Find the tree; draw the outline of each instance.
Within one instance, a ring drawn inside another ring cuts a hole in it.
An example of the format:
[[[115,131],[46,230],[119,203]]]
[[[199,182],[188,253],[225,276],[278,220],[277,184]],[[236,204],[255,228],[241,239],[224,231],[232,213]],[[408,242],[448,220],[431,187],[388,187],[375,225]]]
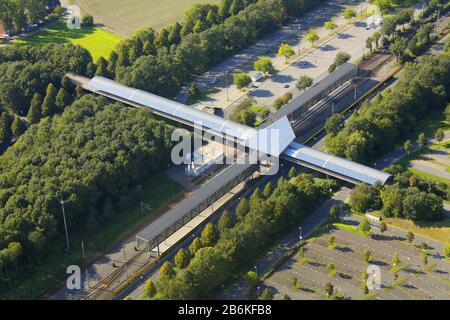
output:
[[[172,279],[176,276],[176,272],[173,266],[169,261],[165,261],[164,263],[159,270],[159,277],[161,278]]]
[[[306,40],[306,41],[310,42],[313,47],[315,42],[316,43],[320,38],[317,33],[316,31],[312,31],[308,33],[305,38]]]
[[[157,291],[156,286],[152,279],[150,278],[151,279],[147,280],[143,288],[144,296],[149,299],[154,297],[156,295]]]
[[[18,116],[16,115],[14,118],[14,120],[11,127],[12,133],[15,137],[19,137],[20,136],[24,133],[26,129],[26,125],[22,119]]]
[[[180,248],[174,258],[175,264],[178,269],[184,269],[189,263],[190,259],[188,255],[188,254],[184,248]]]
[[[328,70],[330,73],[334,71],[340,66],[351,59],[351,55],[345,52],[339,52],[336,56],[334,61],[330,66]]]
[[[295,167],[294,166],[290,168],[288,175],[289,179],[292,179],[296,177],[297,175],[297,171]]]
[[[350,23],[351,19],[355,18],[357,16],[357,12],[353,9],[351,8],[347,8],[343,11],[342,15],[347,21],[348,19],[348,23]]]
[[[85,27],[93,27],[94,25],[94,20],[92,16],[90,15],[84,15],[82,18],[82,26]]]
[[[196,83],[194,82],[193,82],[190,87],[188,91],[191,98],[195,98],[195,97],[199,96],[200,92],[200,91]]]
[[[47,88],[46,93],[42,106],[42,116],[45,117],[51,116],[55,113],[57,109],[56,102],[56,97],[57,93],[56,89],[52,83],[50,83]]]
[[[417,142],[420,148],[422,148],[426,146],[427,142],[427,140],[424,133],[423,132],[419,134]]]
[[[373,39],[375,43],[376,48],[378,49],[380,45],[379,39],[380,40],[382,35],[381,34],[380,32],[376,31],[372,36]]]
[[[338,27],[334,20],[333,19],[328,21],[327,20],[324,24],[324,27],[325,29],[330,31],[331,34],[335,28],[336,29]]]
[[[371,251],[366,248],[363,252],[364,261],[367,263],[369,263],[372,258],[372,256]]]
[[[297,89],[301,91],[305,90],[310,87],[313,83],[313,79],[305,75],[299,78],[296,84]]]
[[[283,56],[285,58],[285,62],[287,63],[289,58],[290,58],[295,55],[295,51],[294,50],[289,44],[283,43],[282,43],[279,48],[277,55],[279,56]]]
[[[7,113],[5,112],[0,115],[0,146],[5,146],[9,145],[10,142],[12,137],[12,131],[11,127],[12,121],[11,116]]]
[[[364,283],[367,281],[369,276],[366,269],[364,269],[361,276],[361,281]]]
[[[193,29],[194,34],[195,33],[199,33],[203,31],[204,30],[204,26],[202,21],[199,19],[198,19]]]
[[[71,102],[71,97],[64,88],[61,87],[59,90],[55,100],[55,103],[58,109],[58,111],[63,111],[67,105],[68,106]]]
[[[366,219],[364,219],[359,223],[358,228],[360,230],[366,234],[369,234],[371,230],[371,227],[369,221]]]
[[[228,210],[224,210],[220,219],[219,218],[218,227],[220,234],[222,234],[227,230],[233,228],[234,224],[234,223],[232,219]]]
[[[249,288],[253,288],[259,284],[260,282],[260,280],[257,274],[253,271],[250,271],[246,273],[245,277],[244,282]]]
[[[330,297],[333,295],[334,291],[334,286],[330,283],[326,283],[325,288],[325,292],[329,298]]]
[[[334,114],[329,118],[327,119],[324,127],[327,134],[332,134],[330,135],[336,136],[339,132],[341,128],[342,124],[344,120],[343,116],[339,114]]]
[[[334,264],[335,263],[329,262],[326,267],[331,271],[335,270],[336,268]]]
[[[395,252],[392,258],[392,265],[394,266],[398,266],[401,262],[399,254],[396,252]]]
[[[239,90],[242,90],[246,88],[252,83],[252,79],[251,78],[247,73],[243,72],[242,73],[234,74],[233,77],[233,81],[236,86]]]
[[[246,198],[242,198],[236,208],[236,214],[239,220],[242,221],[249,211],[250,207],[249,206],[248,201]]]
[[[203,247],[201,240],[197,237],[196,237],[189,246],[189,250],[193,256],[195,253]]]
[[[334,236],[329,236],[331,237],[328,237],[327,241],[329,248],[334,248],[335,244],[336,246],[336,241]]]
[[[408,154],[412,154],[411,153],[413,149],[412,142],[410,140],[406,140],[403,145],[403,147],[404,151]]]
[[[399,64],[403,64],[404,63],[407,56],[406,49],[407,51],[408,45],[408,41],[407,39],[402,37],[403,38],[401,38],[397,40],[389,46],[389,50],[393,53],[397,60],[398,65]]]
[[[368,37],[366,40],[366,48],[369,49],[369,52],[372,52],[373,48],[373,41],[372,37]]]
[[[269,288],[265,288],[262,293],[258,299],[259,300],[272,300],[273,298],[273,296]]]
[[[28,121],[33,124],[40,122],[42,110],[41,112],[42,99],[41,95],[39,93],[35,93],[32,98],[31,103],[27,116]]]
[[[267,73],[271,73],[275,72],[275,69],[273,65],[272,60],[268,57],[262,57],[254,63],[254,69],[256,70],[264,73],[264,76],[267,76]]]
[[[426,254],[422,254],[422,262],[424,265],[425,267],[428,263],[428,255]]]
[[[414,239],[415,238],[414,233],[413,233],[410,231],[408,231],[406,237],[406,238],[408,242],[408,243],[412,243],[412,242]]]
[[[379,196],[379,192],[377,188],[372,186],[364,185],[357,185],[352,191],[349,203],[353,209],[360,213],[364,213],[370,210],[376,210],[379,206],[380,199]]]
[[[200,240],[203,246],[213,246],[216,241],[218,237],[218,233],[216,228],[212,223],[208,223],[202,231]]]
[[[443,141],[445,137],[445,135],[444,131],[440,128],[438,130],[437,128],[435,135],[436,139],[439,143]]]
[[[383,235],[387,230],[387,224],[385,222],[381,222],[380,225],[380,231]]]
[[[450,258],[450,243],[448,243],[444,246],[443,251],[443,253],[445,257]]]
[[[363,292],[366,296],[369,292],[369,290],[367,285],[366,282],[363,282],[362,287]]]
[[[329,215],[332,220],[335,221],[339,219],[339,214],[340,216],[341,211],[340,207],[337,205],[332,205],[329,211]]]
[[[108,67],[108,62],[102,57],[100,57],[97,61],[96,65],[96,69],[95,76],[110,77],[111,75],[109,74]]]
[[[265,186],[263,191],[263,195],[265,199],[268,199],[273,193],[273,186],[271,182],[268,182]]]

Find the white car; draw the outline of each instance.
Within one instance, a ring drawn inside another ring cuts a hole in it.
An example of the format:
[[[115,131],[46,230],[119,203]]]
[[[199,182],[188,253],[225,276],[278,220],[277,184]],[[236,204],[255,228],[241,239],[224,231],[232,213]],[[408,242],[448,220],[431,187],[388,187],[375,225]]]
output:
[[[290,86],[290,84],[288,83],[284,83],[283,86],[283,88],[289,88]]]

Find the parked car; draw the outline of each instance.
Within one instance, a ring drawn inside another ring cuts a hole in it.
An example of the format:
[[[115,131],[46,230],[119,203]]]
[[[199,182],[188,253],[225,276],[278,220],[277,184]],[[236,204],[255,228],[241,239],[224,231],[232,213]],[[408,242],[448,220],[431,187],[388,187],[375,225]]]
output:
[[[284,83],[283,86],[283,88],[289,88],[290,86],[290,84],[288,83]]]

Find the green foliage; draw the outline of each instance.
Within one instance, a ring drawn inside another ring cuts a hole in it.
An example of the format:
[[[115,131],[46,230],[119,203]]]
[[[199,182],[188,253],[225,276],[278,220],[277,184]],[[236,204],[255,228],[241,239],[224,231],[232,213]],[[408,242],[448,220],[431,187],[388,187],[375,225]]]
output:
[[[371,104],[366,104],[346,122],[344,127],[335,137],[327,137],[326,141],[327,149],[334,154],[358,161],[367,162],[392,149],[396,144],[404,142],[404,137],[413,131],[419,120],[433,110],[443,110],[446,105],[444,96],[450,92],[450,84],[445,79],[450,70],[450,57],[443,55],[423,59],[417,64],[410,64],[405,67],[398,85],[381,95]],[[399,123],[398,119],[403,119]]]
[[[351,59],[351,55],[345,52],[339,52],[336,56],[334,61],[329,67],[328,72],[330,73],[334,71],[338,68],[343,64]]]
[[[57,110],[56,102],[56,98],[57,92],[55,86],[51,83],[50,83],[47,88],[45,97],[43,101],[42,108],[42,116],[45,117],[52,116]]]
[[[415,237],[413,232],[409,231],[408,230],[406,237],[406,238],[408,242],[408,243],[412,243],[412,241],[413,241]]]
[[[363,219],[359,224],[358,226],[358,230],[360,230],[366,234],[369,234],[371,230],[371,227],[369,221],[367,219]]]
[[[222,234],[214,246],[202,248],[198,250],[188,266],[184,269],[179,271],[176,277],[169,281],[162,281],[158,288],[158,294],[164,299],[201,299],[208,298],[224,281],[232,276],[236,270],[250,265],[272,242],[273,237],[290,226],[298,224],[306,212],[310,212],[320,205],[325,189],[325,185],[320,179],[316,181],[307,175],[300,175],[295,178],[295,184],[281,177],[269,198],[262,197],[261,192],[257,192],[252,195],[250,203],[243,200],[240,205],[241,214],[236,210],[240,218],[237,224]],[[300,179],[307,179],[308,183],[302,183]],[[313,181],[313,185],[309,187],[309,181]],[[309,189],[304,190],[308,185]]]
[[[190,259],[188,254],[184,248],[181,248],[177,253],[174,258],[174,260],[175,264],[178,269],[184,269],[189,263]]]
[[[364,249],[363,253],[364,261],[367,263],[369,263],[372,258],[371,250],[370,252],[367,248],[365,249]],[[367,280],[366,278],[365,280]]]
[[[272,294],[270,289],[269,288],[265,288],[262,293],[258,298],[258,300],[273,300],[273,294]]]
[[[60,204],[57,199],[59,191],[65,200],[68,224],[72,230],[85,226],[88,219],[91,226],[102,219],[98,213],[107,198],[117,199],[122,194],[127,193],[129,185],[136,185],[167,164],[171,148],[170,137],[172,129],[161,122],[155,121],[148,111],[124,108],[119,105],[108,105],[105,99],[86,96],[68,108],[61,117],[43,120],[38,124],[33,126],[12,146],[0,157],[0,201],[1,213],[10,223],[0,221],[0,234],[10,236],[0,237],[0,249],[7,247],[10,242],[20,242],[27,253],[33,253],[33,246],[26,237],[29,233],[36,230],[43,233],[49,241],[63,233]],[[32,260],[26,262],[33,264]]]
[[[392,265],[395,266],[399,266],[401,264],[401,260],[399,255],[396,251],[393,255],[392,259],[391,262],[392,260]]]
[[[151,279],[147,280],[143,289],[144,295],[144,297],[149,299],[154,297],[156,295],[157,291],[156,286],[152,279],[150,278]]]
[[[324,23],[324,28],[327,30],[332,31],[338,27],[338,26],[334,20],[329,20]]]
[[[342,12],[342,16],[350,22],[350,20],[356,17],[357,15],[356,11],[352,8],[347,8]]]
[[[291,92],[288,92],[283,95],[284,96],[279,97],[274,101],[274,105],[273,105],[276,110],[279,110],[281,107],[285,105],[292,99],[293,95]]]
[[[218,232],[216,228],[212,223],[208,223],[205,227],[201,234],[201,236],[200,240],[203,246],[213,246],[215,243],[218,237]]]
[[[18,137],[24,133],[26,129],[27,128],[25,123],[21,118],[16,115],[14,118],[14,120],[11,126],[11,128],[13,136]]]
[[[341,208],[337,205],[332,205],[329,211],[329,215],[331,219],[335,221],[339,219],[339,216],[341,212]]]
[[[246,198],[242,198],[238,204],[236,208],[236,214],[239,220],[242,221],[249,211],[250,209],[248,201]]]
[[[411,154],[411,153],[413,150],[413,146],[411,141],[410,140],[406,140],[403,145],[403,149],[407,154]]]
[[[252,82],[251,78],[250,77],[247,73],[243,72],[242,73],[234,74],[233,77],[233,82],[239,90],[242,90],[248,87]]]
[[[92,16],[93,15],[84,15],[82,18],[82,27],[93,27],[94,25],[94,20]]]
[[[257,274],[253,271],[250,271],[246,273],[244,280],[244,282],[248,287],[253,288],[257,286],[260,282],[260,280]]]
[[[450,243],[448,243],[444,246],[443,253],[446,258],[450,258]]]
[[[352,191],[349,203],[353,209],[361,213],[365,213],[365,212],[374,210],[379,209],[380,206],[379,191],[377,186],[361,185],[357,185]]]
[[[297,175],[297,171],[295,167],[293,165],[289,171],[288,175],[290,179],[292,179],[296,177]]]
[[[171,279],[175,277],[176,276],[176,272],[173,266],[169,261],[165,261],[159,270],[159,276],[160,278]]]
[[[227,230],[233,228],[234,224],[234,222],[231,217],[230,212],[229,214],[228,210],[224,210],[220,219],[219,218],[218,227],[220,234],[222,234]]]
[[[418,137],[417,142],[419,146],[420,147],[422,148],[426,146],[427,142],[427,140],[424,133],[422,133],[424,132],[420,133]]]
[[[305,39],[313,45],[318,41],[319,41],[320,38],[316,31],[311,31],[306,35]]]
[[[290,58],[295,55],[295,52],[293,48],[289,44],[283,43],[282,43],[279,48],[277,55],[285,58],[285,62],[287,63],[289,58]]]
[[[330,283],[326,283],[325,288],[325,292],[329,298],[330,297],[333,295],[334,291],[334,286]]]
[[[202,242],[201,241],[198,237],[196,237],[189,246],[189,250],[192,255],[195,255],[203,246]]]
[[[310,87],[313,83],[313,79],[312,78],[305,75],[299,78],[296,84],[297,89],[301,91],[305,90]]]
[[[338,114],[334,114],[334,115],[330,117],[327,119],[324,127],[327,134],[334,136],[338,134],[344,121],[344,119],[342,115]]]
[[[258,71],[263,72],[266,77],[267,73],[271,73],[275,72],[275,69],[273,65],[272,60],[268,57],[262,57],[254,63],[254,69]]]

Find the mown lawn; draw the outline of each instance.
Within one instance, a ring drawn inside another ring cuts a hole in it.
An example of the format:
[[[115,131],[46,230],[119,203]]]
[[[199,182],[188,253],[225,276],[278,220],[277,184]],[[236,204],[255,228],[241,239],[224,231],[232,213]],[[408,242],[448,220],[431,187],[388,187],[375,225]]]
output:
[[[70,265],[84,265],[99,254],[103,252],[128,235],[152,216],[155,211],[170,203],[182,191],[182,187],[162,173],[154,176],[145,187],[143,201],[153,209],[152,211],[146,210],[142,216],[139,203],[137,202],[124,211],[116,213],[114,218],[100,226],[94,231],[89,231],[82,227],[75,232],[69,229],[69,235],[72,251],[71,255],[63,253],[63,248],[65,244],[65,237],[57,238],[47,251],[47,253],[40,266],[32,270],[23,269],[21,277],[10,290],[0,290],[0,299],[37,299],[60,284],[66,275],[66,268]],[[86,258],[82,258],[81,241],[84,242]]]
[[[110,54],[123,39],[100,28],[96,27],[76,29],[68,29],[64,21],[60,21],[53,24],[47,28],[24,40],[18,41],[19,44],[26,44],[39,46],[51,43],[71,43],[82,46],[90,52],[95,63],[99,57],[108,58]]]

